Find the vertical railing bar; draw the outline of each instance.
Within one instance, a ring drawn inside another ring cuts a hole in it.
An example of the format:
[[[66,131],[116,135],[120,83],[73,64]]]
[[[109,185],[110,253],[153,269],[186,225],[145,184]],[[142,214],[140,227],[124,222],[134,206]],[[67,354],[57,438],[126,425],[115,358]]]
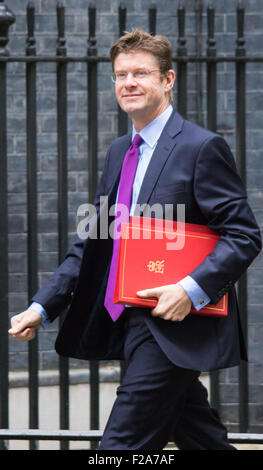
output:
[[[6,134],[7,130],[6,101],[6,62],[0,62],[0,100],[1,104],[0,109],[0,210],[1,218],[0,241],[0,263],[1,267],[0,276],[0,309],[1,313],[0,318],[0,368],[1,372],[0,391],[0,424],[1,428],[8,428],[8,409],[9,411],[8,376],[9,359],[8,350],[8,337],[7,333],[8,327],[8,276],[5,274],[8,273],[8,254],[7,250],[8,242],[8,222],[7,199],[7,139]],[[6,448],[5,442],[0,441],[0,451]]]
[[[6,68],[6,62],[1,62],[0,65],[0,161],[0,212],[1,216],[0,235],[0,313],[0,369],[1,373],[0,388],[0,428],[8,428],[9,420],[9,402],[8,379],[9,366],[8,331],[9,324],[8,317],[8,265],[8,219],[7,196],[7,101],[6,78],[7,69]],[[9,53],[6,47],[8,43],[8,28],[15,20],[14,14],[4,5],[0,5],[1,11],[0,35],[1,39],[0,50],[0,56],[8,56]],[[8,441],[4,440],[0,440],[0,450],[8,450]]]
[[[209,129],[216,133],[217,130],[217,65],[216,61],[208,61],[207,64],[207,124]],[[216,43],[214,35],[215,23],[215,10],[210,3],[207,9],[207,27],[208,31],[207,46],[207,57],[216,57]]]
[[[98,117],[97,94],[97,61],[88,61],[88,184],[89,200],[92,204],[95,197],[97,186],[97,134],[98,122],[97,124]],[[96,9],[94,5],[90,3],[89,10],[89,37],[88,42],[89,44],[87,52],[88,56],[96,56],[97,54],[95,30],[96,26]]]
[[[236,161],[239,174],[246,186],[246,61],[243,62],[236,62]],[[242,362],[239,367],[239,432],[247,432],[249,424],[248,395],[249,395],[248,386],[248,367],[247,362]],[[247,273],[244,273],[238,282],[238,299],[241,321],[246,345],[247,343],[247,324],[248,320],[247,313]],[[236,56],[246,56],[244,32],[245,9],[242,1],[239,0],[237,6],[237,39]]]
[[[89,202],[93,203],[95,197],[97,186],[97,178],[98,172],[97,165],[97,145],[98,139],[97,135],[98,129],[97,84],[97,63],[95,62],[88,61],[87,68],[88,66],[88,186]],[[99,361],[90,361],[90,429],[99,429]],[[89,17],[89,34],[87,56],[97,56],[96,39],[96,9],[93,3],[91,3],[88,9]],[[93,441],[91,444],[91,449],[97,449],[98,443]]]
[[[207,61],[207,126],[211,131],[216,132],[217,128],[217,65],[216,61],[212,62]],[[207,57],[216,57],[216,42],[214,37],[215,21],[215,11],[213,7],[210,3],[207,9],[207,28],[208,32],[207,43]],[[219,383],[219,372],[218,370],[210,372],[210,397],[211,406],[215,408],[219,411],[220,404]]]
[[[202,126],[204,126],[203,109],[203,101],[202,78],[202,62],[196,62],[196,70],[197,76],[196,80],[197,94],[197,123]],[[202,22],[203,4],[203,0],[197,0],[195,8],[196,28],[196,53],[198,57],[202,56]]]
[[[91,360],[90,363],[90,430],[99,430],[99,361]],[[96,450],[99,444],[95,441],[91,441],[91,449]]]
[[[38,288],[38,267],[37,218],[37,135],[36,112],[36,62],[31,62],[26,64],[26,124],[27,146],[27,234],[28,252],[27,256],[28,272],[28,302],[32,298]],[[39,424],[39,386],[38,371],[39,367],[38,356],[38,332],[35,337],[28,345],[29,381],[29,426],[33,429],[37,429]],[[36,56],[36,51],[34,34],[35,10],[34,3],[29,2],[27,6],[27,27],[28,31],[26,51],[26,56]],[[30,450],[36,450],[38,447],[38,442],[33,440],[30,443]]]
[[[118,136],[124,135],[127,134],[128,130],[128,117],[126,113],[121,109],[119,105],[118,106]],[[126,27],[126,15],[127,13],[126,6],[121,3],[120,3],[118,11],[119,29],[119,36],[122,36],[124,34]],[[122,382],[126,369],[126,365],[124,361],[120,361],[120,382]]]
[[[58,162],[58,242],[59,264],[64,260],[68,247],[68,205],[67,166],[67,62],[58,62],[56,71],[57,77],[57,140]],[[60,429],[69,429],[69,359],[65,357],[59,356],[60,397]],[[58,35],[56,52],[58,56],[66,56],[65,23],[65,9],[62,2],[57,2],[57,19]],[[69,441],[61,441],[60,446],[61,450],[65,450],[69,449]],[[63,322],[66,312],[64,312],[60,319],[60,327]]]
[[[154,36],[156,33],[156,24],[157,8],[155,3],[153,3],[150,7],[148,11],[149,32],[149,33]]]
[[[185,118],[187,117],[187,63],[182,61],[178,61],[177,66],[177,107],[180,114]],[[184,1],[180,0],[178,6],[177,12],[178,18],[178,45],[177,52],[178,56],[186,56],[187,54],[186,42],[185,33],[185,10]]]
[[[128,118],[126,113],[121,109],[119,105],[118,106],[118,136],[120,136],[125,135],[128,131]],[[126,27],[126,6],[125,6],[121,3],[119,6],[118,12],[119,28],[119,36],[121,36],[124,34]]]

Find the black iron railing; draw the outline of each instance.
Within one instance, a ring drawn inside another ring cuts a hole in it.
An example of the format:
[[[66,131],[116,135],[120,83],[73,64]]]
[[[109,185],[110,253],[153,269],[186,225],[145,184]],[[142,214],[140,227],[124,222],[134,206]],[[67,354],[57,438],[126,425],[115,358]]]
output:
[[[85,431],[71,430],[60,430],[20,429],[0,429],[0,439],[13,440],[26,440],[31,442],[36,440],[57,441],[63,442],[72,441],[84,441],[97,442],[101,440],[102,436],[102,431],[96,430]],[[228,439],[230,443],[237,444],[255,444],[259,445],[263,444],[263,435],[258,433],[228,433]]]

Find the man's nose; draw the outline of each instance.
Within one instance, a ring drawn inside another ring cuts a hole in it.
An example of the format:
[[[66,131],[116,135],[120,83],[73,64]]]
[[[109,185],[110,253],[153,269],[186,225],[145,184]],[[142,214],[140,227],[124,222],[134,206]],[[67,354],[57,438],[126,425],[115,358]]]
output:
[[[133,86],[137,84],[137,83],[132,72],[129,72],[126,77],[125,80],[125,86]]]

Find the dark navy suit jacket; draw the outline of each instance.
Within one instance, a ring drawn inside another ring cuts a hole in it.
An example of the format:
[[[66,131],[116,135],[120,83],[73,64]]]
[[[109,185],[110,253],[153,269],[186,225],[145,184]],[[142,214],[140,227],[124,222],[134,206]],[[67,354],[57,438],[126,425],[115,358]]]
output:
[[[216,304],[225,293],[229,291],[229,315],[225,318],[214,318],[190,314],[181,322],[173,322],[154,317],[145,308],[145,318],[149,328],[166,355],[177,365],[186,368],[205,371],[237,365],[241,359],[246,359],[246,352],[241,329],[234,284],[261,250],[260,232],[247,200],[245,189],[237,173],[233,157],[228,146],[222,137],[183,119],[179,114],[173,112],[160,137],[144,178],[137,204],[174,204],[173,219],[177,215],[176,204],[185,204],[186,222],[206,225],[222,234],[213,252],[190,274],[209,296],[212,304]],[[56,350],[61,355],[85,359],[123,359],[124,313],[114,324],[103,305],[108,268],[112,253],[112,239],[92,238],[92,231],[96,229],[99,235],[99,220],[115,201],[122,163],[126,152],[131,142],[131,135],[126,135],[115,140],[109,148],[96,198],[97,208],[101,196],[108,195],[108,203],[99,210],[98,217],[90,225],[90,238],[85,241],[78,239],[69,251],[66,258],[49,281],[31,300],[42,303],[52,321],[69,305],[67,315],[56,341]]]

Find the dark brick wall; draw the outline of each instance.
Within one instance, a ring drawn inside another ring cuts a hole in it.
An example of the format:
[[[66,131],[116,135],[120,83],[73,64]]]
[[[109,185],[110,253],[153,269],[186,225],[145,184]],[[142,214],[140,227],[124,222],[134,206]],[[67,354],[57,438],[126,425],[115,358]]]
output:
[[[9,248],[10,316],[26,308],[28,304],[27,292],[27,275],[26,174],[25,93],[25,66],[21,63],[9,63],[8,68],[8,180],[9,202]],[[39,285],[43,284],[57,266],[57,187],[56,164],[57,153],[56,126],[56,86],[55,65],[51,63],[38,64],[37,91],[38,161]],[[76,210],[80,204],[87,201],[87,118],[86,65],[77,63],[68,65],[68,168],[70,241],[74,235],[76,228]],[[259,224],[263,229],[263,174],[262,151],[263,101],[263,64],[250,63],[247,67],[247,187],[249,200]],[[248,270],[249,323],[248,330],[250,413],[251,431],[261,431],[263,424],[262,414],[260,410],[263,382],[262,309],[263,259],[261,254]],[[111,68],[109,63],[99,64],[98,98],[99,114],[99,166],[101,171],[108,144],[117,136],[117,118],[113,87],[109,78]],[[218,131],[222,133],[235,153],[235,67],[232,63],[218,64]],[[88,44],[87,0],[66,0],[66,25],[68,54],[85,55]],[[56,47],[56,2],[52,0],[35,0],[37,54],[54,54]],[[218,54],[234,55],[236,44],[236,0],[220,0],[216,4],[216,41]],[[118,0],[97,0],[97,46],[99,55],[108,54],[110,45],[118,36]],[[263,27],[263,9],[261,0],[247,0],[245,29],[247,53],[253,55],[262,53]],[[220,373],[221,384],[222,412],[225,420],[233,430],[238,420],[238,368],[233,368]],[[24,54],[26,37],[26,11],[27,0],[7,0],[6,3],[16,15],[16,22],[10,29],[9,49],[11,54]],[[163,0],[158,2],[157,33],[168,35],[175,53],[177,46],[177,1]],[[40,331],[40,369],[57,367],[57,358],[53,349],[57,326],[57,321],[48,330]],[[127,0],[127,29],[134,27],[148,28],[148,8],[151,4],[151,0]],[[188,118],[197,121],[196,65],[190,63],[188,81]],[[188,52],[193,54],[196,50],[194,0],[186,0],[186,31]],[[27,368],[27,345],[16,342],[10,339],[10,369]],[[205,71],[203,66],[202,120],[206,126],[206,112]],[[208,2],[203,2],[203,52],[206,48],[206,7]],[[82,362],[72,361],[72,367],[81,366]]]

